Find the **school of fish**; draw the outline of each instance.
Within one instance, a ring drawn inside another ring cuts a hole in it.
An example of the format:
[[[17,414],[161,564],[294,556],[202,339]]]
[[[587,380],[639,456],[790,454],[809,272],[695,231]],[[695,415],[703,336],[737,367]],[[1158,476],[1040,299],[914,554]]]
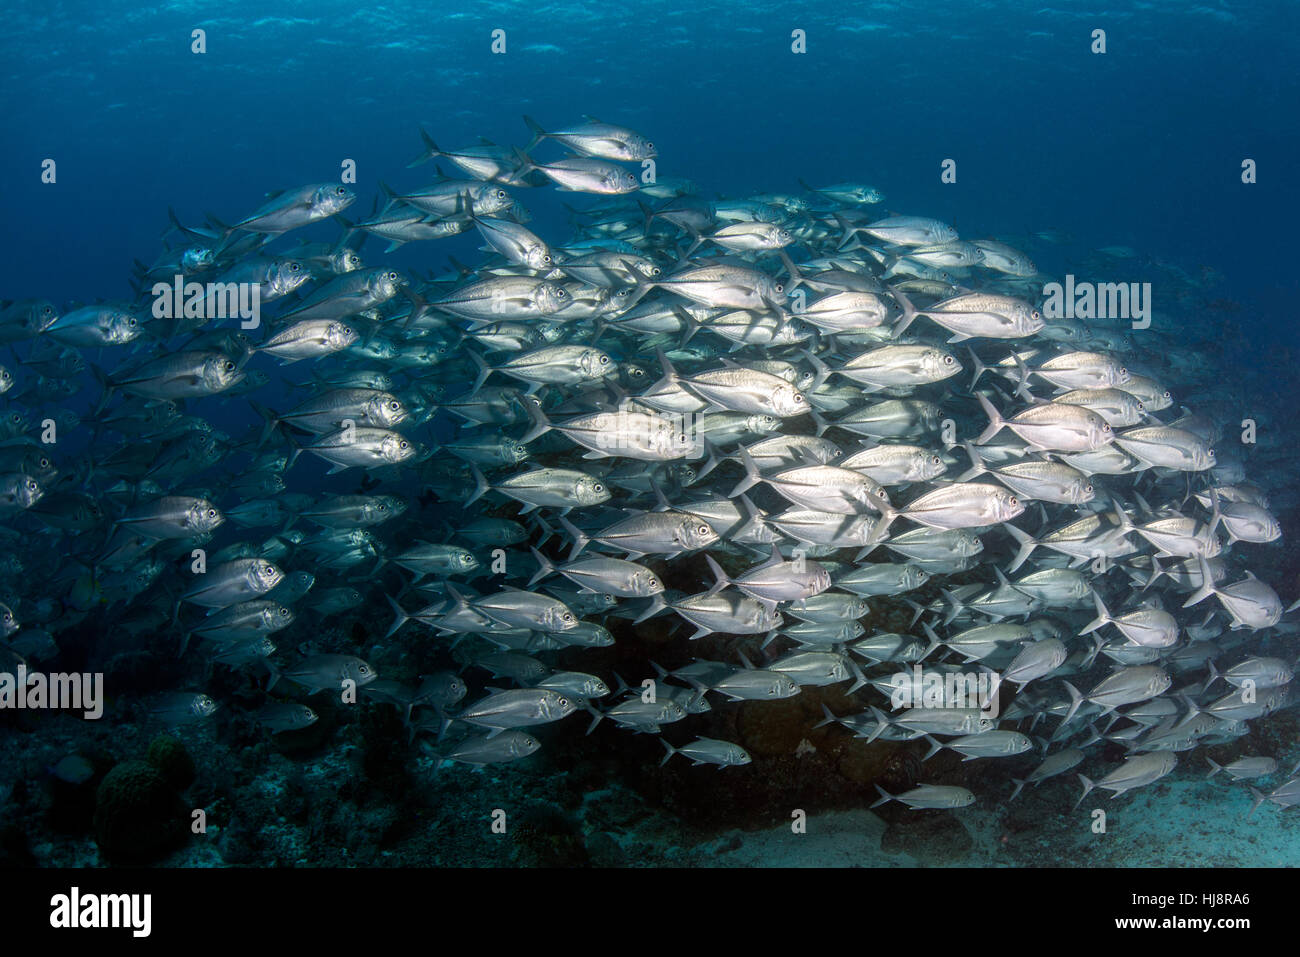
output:
[[[888,213],[880,190],[858,182],[709,200],[688,181],[654,177],[657,148],[640,133],[591,118],[551,130],[526,117],[531,143],[443,149],[427,133],[416,161],[429,185],[383,195],[363,218],[350,185],[321,183],[275,192],[246,217],[186,227],[173,212],[161,256],[136,268],[136,299],[59,308],[45,299],[0,302],[0,337],[16,360],[1,369],[0,622],[5,669],[57,661],[62,633],[94,623],[107,643],[163,633],[195,683],[150,699],[154,718],[171,725],[212,720],[227,705],[202,690],[211,668],[244,669],[264,690],[254,717],[272,735],[307,727],[318,715],[297,696],[357,689],[362,707],[395,707],[438,764],[497,765],[540,750],[536,729],[578,713],[662,740],[664,755],[727,768],[752,763],[741,744],[691,734],[693,714],[845,682],[859,710],[824,718],[867,740],[909,741],[1007,764],[1005,801],[1053,776],[1075,771],[1083,789],[1123,793],[1168,776],[1198,748],[1235,741],[1274,712],[1294,706],[1294,637],[1281,596],[1257,574],[1282,532],[1265,488],[1247,481],[1229,413],[1194,400],[1213,391],[1213,373],[1164,317],[1140,332],[1126,320],[1045,316],[1044,276],[1025,252],[1000,240],[968,240],[936,218]],[[636,624],[660,618],[702,635],[750,636],[737,660],[695,659],[629,676],[558,669],[555,653],[636,641]],[[418,683],[395,681],[326,637],[330,622],[362,611],[389,645],[418,628],[439,639]],[[482,261],[426,276],[384,265],[380,251],[466,233],[482,238]],[[1257,803],[1300,804],[1300,780],[1272,754],[1201,767],[1251,785]],[[555,189],[573,206],[568,239],[536,235],[522,200]],[[929,779],[902,793],[869,795],[915,808],[960,808],[976,801],[970,790]],[[861,620],[882,605],[911,607],[909,633],[868,633]],[[237,290],[256,282],[260,321],[242,325]],[[307,243],[294,230],[336,223],[337,240]],[[1106,743],[1127,750],[1121,763],[1099,759]],[[242,415],[248,430],[233,436],[217,426]],[[48,568],[35,541],[60,558]]]

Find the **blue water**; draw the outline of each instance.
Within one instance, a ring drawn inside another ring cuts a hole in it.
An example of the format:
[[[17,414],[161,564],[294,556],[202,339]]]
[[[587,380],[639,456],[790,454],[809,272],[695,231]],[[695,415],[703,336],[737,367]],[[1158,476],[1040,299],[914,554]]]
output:
[[[472,145],[480,138],[524,147],[530,138],[522,114],[556,127],[587,114],[643,132],[657,144],[659,177],[689,177],[709,196],[733,197],[847,180],[872,183],[888,195],[883,208],[953,223],[964,238],[1002,236],[1023,246],[1046,273],[1062,274],[1109,245],[1138,250],[1106,279],[1134,280],[1153,262],[1223,277],[1207,294],[1229,304],[1235,326],[1215,346],[1223,384],[1278,397],[1296,393],[1296,232],[1300,219],[1300,6],[1290,2],[1067,4],[1062,10],[1036,3],[572,3],[235,3],[142,5],[122,2],[9,4],[0,38],[0,219],[5,229],[0,266],[0,299],[46,298],[62,310],[100,299],[129,298],[132,260],[153,262],[172,206],[183,223],[198,224],[210,213],[229,223],[259,207],[266,191],[337,179],[342,161],[355,160],[359,200],[347,216],[367,215],[383,181],[401,190],[426,184],[433,166],[407,170],[425,128],[446,149]],[[443,273],[451,257],[475,262],[480,241],[472,234],[403,248],[382,258],[400,269]],[[547,189],[519,191],[537,233],[559,241],[570,228],[562,202],[585,207],[590,199]],[[254,422],[241,401],[235,413],[215,406],[204,412],[225,428]],[[1295,505],[1294,478],[1273,470],[1266,480],[1282,501]],[[338,225],[324,222],[290,238],[334,240]],[[1201,790],[1165,798],[1203,804],[1227,791]],[[1272,835],[1279,860],[1295,861],[1297,842]],[[1296,598],[1295,561],[1286,582],[1271,579],[1287,603]],[[189,52],[194,29],[206,31],[206,54]],[[1258,183],[1242,183],[1242,161],[1257,162]],[[941,183],[941,162],[957,163],[957,183]],[[45,159],[57,162],[57,183],[40,182]],[[1231,791],[1235,817],[1249,804],[1240,785]],[[807,54],[790,51],[795,29],[806,31]],[[506,53],[490,52],[495,29],[506,31]],[[1096,29],[1106,31],[1106,53],[1090,52]],[[1156,286],[1155,309],[1178,315]],[[1272,826],[1282,810],[1268,806],[1258,816]],[[1062,236],[1050,242],[1032,236],[1047,229]],[[1283,521],[1294,542],[1294,510]],[[1198,315],[1201,332],[1219,320]],[[1280,754],[1295,741],[1270,740]]]
[[[342,159],[356,159],[363,198],[384,178],[412,186],[422,181],[402,168],[418,149],[421,124],[444,146],[469,145],[479,137],[525,145],[521,112],[555,125],[585,113],[642,130],[659,145],[661,176],[683,175],[724,194],[796,188],[795,176],[811,181],[867,180],[887,191],[890,208],[933,215],[988,235],[1060,228],[1087,247],[1121,244],[1191,267],[1209,264],[1229,277],[1232,298],[1251,304],[1253,330],[1280,344],[1295,345],[1291,310],[1298,294],[1292,242],[1300,209],[1296,168],[1300,75],[1285,66],[1300,57],[1300,10],[1293,3],[1151,3],[1055,9],[1035,3],[865,4],[726,3],[603,5],[392,3],[372,8],[315,0],[284,4],[63,3],[10,9],[0,44],[6,148],[0,156],[0,212],[8,232],[0,279],[7,296],[46,296],[57,303],[123,295],[131,258],[152,256],[170,203],[187,223],[208,212],[242,216],[268,190],[336,177]],[[40,184],[40,162],[58,161],[58,185]],[[207,54],[190,54],[190,30],[207,30]],[[940,184],[940,162],[957,159],[958,183]],[[1258,184],[1239,182],[1244,157],[1258,161]],[[808,53],[791,53],[791,30],[806,30]],[[506,54],[490,53],[491,30],[506,30]],[[1107,53],[1090,53],[1092,30],[1106,30]],[[416,246],[407,253],[411,263],[442,259]]]

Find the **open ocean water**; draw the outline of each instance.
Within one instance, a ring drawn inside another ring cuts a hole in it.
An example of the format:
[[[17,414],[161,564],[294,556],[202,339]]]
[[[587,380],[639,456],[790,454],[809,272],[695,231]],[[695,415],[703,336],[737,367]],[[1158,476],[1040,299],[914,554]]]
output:
[[[0,44],[0,222],[0,613],[0,863],[44,867],[512,866],[1265,867],[1300,865],[1296,612],[1300,592],[1296,246],[1300,17],[1286,2],[1027,3],[313,3],[56,3],[8,8]]]

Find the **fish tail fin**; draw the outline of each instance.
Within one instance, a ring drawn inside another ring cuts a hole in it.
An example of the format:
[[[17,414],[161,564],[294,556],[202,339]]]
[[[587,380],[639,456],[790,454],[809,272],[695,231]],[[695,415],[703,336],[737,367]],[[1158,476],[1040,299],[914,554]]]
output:
[[[845,656],[847,670],[854,679],[846,693],[851,694],[863,687],[868,683],[867,678],[854,658],[848,655]]]
[[[746,519],[740,528],[730,536],[732,540],[741,540],[748,534],[764,527],[764,520],[765,514],[758,509],[746,494],[742,492],[740,496],[743,513]]]
[[[475,488],[469,499],[465,503],[466,507],[472,504],[482,497],[490,488],[486,478],[476,464],[470,463],[471,472],[475,481]]]
[[[718,563],[712,556],[706,553],[705,556],[706,561],[715,580],[714,584],[709,590],[708,595],[711,596],[716,594],[732,583],[732,581]]]
[[[868,491],[863,492],[871,506],[881,513],[882,518],[872,532],[873,538],[883,541],[885,532],[902,513],[891,505],[885,498]]]
[[[727,457],[721,455],[716,447],[707,436],[701,436],[701,441],[706,457],[705,463],[697,472],[697,481],[703,479],[720,465],[722,460]]]
[[[474,364],[477,370],[477,375],[468,395],[472,396],[476,395],[493,371],[486,359],[475,350],[467,348],[465,351]]]
[[[946,746],[936,740],[931,735],[926,734],[924,738],[930,746],[930,748],[926,755],[922,758],[922,762],[927,761],[942,750]]]
[[[1059,727],[1062,727],[1072,719],[1083,701],[1083,697],[1079,691],[1069,681],[1062,681],[1071,697],[1071,702],[1068,710]]]
[[[918,665],[943,644],[932,626],[927,622],[922,624],[922,629],[930,643],[922,654],[917,658],[915,663]]]
[[[1113,620],[1099,595],[1094,589],[1093,596],[1097,613],[1097,617],[1078,633],[1081,635],[1088,634],[1100,628]]]
[[[545,138],[550,135],[530,116],[525,113],[523,119],[533,137],[529,144],[524,148],[525,152],[532,149]]]
[[[530,580],[527,587],[530,588],[539,581],[545,579],[556,571],[554,564],[535,547],[530,546],[530,551],[539,565],[539,570]]]
[[[809,349],[801,349],[800,351],[813,367],[815,373],[812,382],[805,391],[809,395],[815,393],[832,373],[832,369]]]
[[[250,405],[263,421],[263,428],[257,442],[257,447],[261,448],[276,430],[280,421],[270,409],[249,398]]]
[[[876,722],[875,726],[867,739],[868,744],[872,742],[892,723],[890,718],[873,705],[871,705],[870,710]]]
[[[558,522],[573,541],[573,548],[569,556],[570,561],[574,560],[585,548],[590,541],[588,537],[562,515],[558,517]]]
[[[1166,574],[1164,568],[1160,563],[1158,557],[1153,555],[1151,560],[1152,566],[1151,572],[1144,585],[1142,591],[1146,591],[1161,577]]]
[[[522,402],[520,403],[533,426],[518,440],[523,444],[528,444],[553,429],[553,425],[541,407],[540,402]]]
[[[1013,354],[1014,359],[1019,376],[1015,391],[1016,395],[1020,396],[1028,401],[1032,401],[1033,397],[1028,388],[1028,382],[1031,372],[1018,352]]]
[[[823,702],[821,707],[824,716],[823,720],[813,725],[813,730],[838,722],[839,719],[832,713],[827,705]]]
[[[292,434],[287,431],[281,431],[284,437],[291,448],[284,467],[284,471],[288,471],[301,455],[304,447]]]
[[[395,613],[395,618],[393,623],[385,635],[385,640],[390,637],[395,633],[409,621],[410,617],[395,600],[389,595],[385,594],[386,599]]]
[[[903,292],[896,288],[890,286],[888,290],[903,311],[898,322],[893,329],[891,335],[894,340],[900,338],[913,322],[918,314],[910,300]]]
[[[1006,421],[987,397],[980,393],[976,393],[976,397],[989,420],[989,425],[976,441],[976,444],[985,444],[997,435],[1006,424]]]
[[[1085,788],[1076,803],[1073,808],[1077,808],[1096,785],[1087,777],[1080,773],[1076,775]]]
[[[677,749],[668,742],[661,736],[659,739],[664,747],[665,749],[665,754],[660,763],[661,767],[667,764],[673,755],[677,753]]]
[[[428,162],[441,154],[441,151],[436,143],[430,135],[425,129],[421,128],[420,134],[425,146],[424,152],[406,165],[408,169]]]
[[[988,371],[988,367],[980,359],[973,349],[968,347],[967,351],[971,357],[974,370],[974,374],[969,388],[972,392],[974,387],[984,372]]]
[[[638,624],[656,615],[668,606],[660,594],[653,597],[649,607],[638,617],[634,620],[633,624]]]
[[[1222,516],[1220,508],[1219,496],[1215,487],[1211,486],[1209,489],[1209,496],[1211,500],[1212,514],[1208,529],[1205,536],[1210,539],[1214,538],[1216,530],[1222,522]],[[1236,541],[1236,537],[1226,525],[1225,529],[1228,533],[1231,541]],[[1188,473],[1189,480],[1190,482],[1190,473]]]
[[[585,709],[594,717],[588,728],[585,735],[590,735],[596,728],[604,718],[604,714],[589,702],[586,702]]]
[[[790,280],[785,291],[787,294],[806,282],[805,278],[798,269],[786,251],[783,249],[777,251],[781,260],[790,277]]]
[[[1201,587],[1192,594],[1183,605],[1184,608],[1192,606],[1217,593],[1211,570],[1204,556],[1198,556],[1198,564],[1203,578]]]
[[[746,474],[744,479],[735,486],[728,497],[735,498],[743,494],[760,482],[762,478],[754,461],[748,450],[742,447],[740,451],[741,462],[744,466]]]

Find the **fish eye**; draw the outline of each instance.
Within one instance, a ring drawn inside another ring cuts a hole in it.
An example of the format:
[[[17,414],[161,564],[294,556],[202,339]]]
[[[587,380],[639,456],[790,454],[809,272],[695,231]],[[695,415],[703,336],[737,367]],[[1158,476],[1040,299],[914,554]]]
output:
[[[795,393],[794,400],[796,404],[801,403],[804,401],[803,395],[799,393]]]
[[[288,617],[291,613],[290,609],[282,606],[279,610],[280,617]]]
[[[572,613],[565,613],[562,618],[565,622],[569,622],[574,620]]]
[[[128,326],[133,327],[137,325],[137,320],[133,317],[128,317]]]
[[[1037,320],[1041,318],[1041,314],[1039,310],[1035,309],[1032,310],[1030,315],[1032,320]]]
[[[398,274],[394,271],[390,271],[386,274],[386,278],[392,281],[396,281],[398,278]]]
[[[396,400],[392,400],[389,404],[390,409],[396,410],[400,407],[400,403]]]
[[[609,356],[602,355],[599,360],[602,365],[608,364],[609,360]]]
[[[945,355],[944,360],[945,364],[950,365],[954,363],[955,361],[954,357],[950,355]]]
[[[544,255],[541,260],[543,263],[550,264],[552,261],[552,257],[549,255]]]
[[[1094,487],[1090,484],[1086,484],[1083,491],[1087,494],[1092,494],[1094,491]]]
[[[1103,423],[1102,430],[1105,433],[1109,433],[1111,430],[1111,426],[1107,423]]]
[[[27,489],[30,491],[36,491],[38,487],[35,481],[29,479],[26,484]]]
[[[294,272],[300,271],[300,264],[294,262],[289,265],[289,271]]]
[[[217,511],[213,508],[207,509],[207,514],[209,518],[213,518],[217,516]]]
[[[932,457],[932,463],[935,465],[939,465],[943,463],[941,457],[936,455]]]
[[[604,491],[603,486],[599,483],[593,484],[593,490],[598,493]]]
[[[774,288],[777,293],[782,293],[784,290],[784,284],[777,283]]]
[[[705,524],[701,524],[698,528],[698,534],[708,534],[709,526]]]
[[[346,195],[346,189],[342,186],[338,186],[335,191],[337,195],[341,196]]]
[[[1009,500],[1009,504],[1014,507],[1019,505],[1019,501],[1015,496],[1011,496]]]
[[[42,457],[39,461],[39,467],[43,469],[49,468],[52,464],[48,458]]]
[[[495,194],[497,199],[504,199],[508,196],[504,190],[498,189]]]
[[[557,290],[557,297],[562,299],[567,297],[567,291],[561,288]]]
[[[649,150],[654,150],[654,146],[653,142],[646,141],[646,148]]]
[[[226,371],[230,371],[234,369],[235,365],[233,361],[228,360],[223,364],[223,367]]]

